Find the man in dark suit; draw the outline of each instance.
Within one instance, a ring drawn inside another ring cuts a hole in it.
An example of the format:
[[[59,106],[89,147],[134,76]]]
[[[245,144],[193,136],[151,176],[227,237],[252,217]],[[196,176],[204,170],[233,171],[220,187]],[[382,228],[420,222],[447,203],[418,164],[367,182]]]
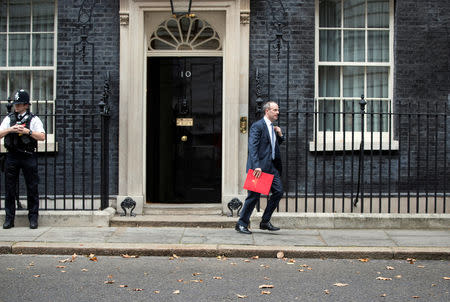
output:
[[[253,175],[258,179],[262,172],[273,174],[274,178],[271,188],[272,193],[262,217],[260,225],[260,229],[272,231],[276,231],[280,229],[272,225],[270,221],[272,214],[276,208],[283,194],[283,189],[280,176],[282,167],[279,146],[284,140],[281,128],[272,124],[278,119],[279,109],[277,103],[270,101],[263,105],[265,116],[251,126],[249,135],[247,169],[254,169]],[[235,227],[236,231],[245,234],[252,234],[248,228],[250,221],[250,217],[256,205],[260,198],[260,194],[252,191],[248,191],[248,196],[240,213],[240,218]]]

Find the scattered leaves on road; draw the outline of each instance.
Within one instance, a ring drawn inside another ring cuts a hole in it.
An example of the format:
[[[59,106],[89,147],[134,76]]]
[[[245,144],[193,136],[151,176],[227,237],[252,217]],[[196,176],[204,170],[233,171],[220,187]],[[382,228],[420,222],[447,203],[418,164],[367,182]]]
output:
[[[98,260],[96,256],[95,255],[91,253],[88,257],[90,261],[92,261],[97,262]]]
[[[57,268],[65,268],[67,266],[59,265],[57,266],[55,267]]]
[[[83,272],[87,272],[89,270],[85,268],[84,268],[80,270]]]
[[[124,288],[128,287],[128,285],[119,285],[120,288]]]
[[[395,270],[395,268],[391,266],[386,266],[386,269],[389,270]]]
[[[115,280],[108,280],[103,282],[105,283],[103,284],[111,284],[115,283]]]
[[[141,288],[134,288],[133,291],[143,291],[143,289]]]
[[[219,280],[223,279],[223,277],[215,276],[213,276],[213,279]]]
[[[174,289],[173,294],[180,294],[180,290],[175,290]]]
[[[237,297],[240,298],[246,298],[249,296],[237,294]]]
[[[450,280],[450,277],[443,277],[444,280]]]
[[[280,259],[284,258],[284,253],[281,251],[280,250],[277,254],[277,258]]]
[[[329,290],[325,289],[324,292],[325,294],[329,294],[331,292]]]
[[[413,264],[417,261],[416,260],[415,258],[407,258],[406,261],[407,261],[411,264]]]
[[[41,275],[33,275],[33,277],[37,278],[41,277]]]
[[[192,276],[197,276],[203,274],[200,272],[195,272],[197,273],[192,273]]]
[[[259,259],[259,256],[255,255],[256,256],[252,256],[251,259]]]
[[[368,262],[369,260],[369,258],[362,258],[357,260],[361,261],[359,262]]]
[[[269,291],[261,291],[261,295],[269,295],[272,293]]]
[[[122,254],[121,257],[124,258],[139,258],[139,256],[138,255],[134,255]]]
[[[274,288],[274,285],[262,284],[264,285],[260,285],[259,288],[259,289],[266,288]]]
[[[376,280],[391,281],[392,279],[393,278],[379,276],[379,277],[376,278]]]
[[[339,287],[344,287],[349,285],[350,284],[342,283],[336,283],[332,285]]]
[[[12,267],[6,269],[9,271],[12,271],[16,269],[14,268],[10,268]],[[444,278],[445,278],[445,277],[444,276]]]

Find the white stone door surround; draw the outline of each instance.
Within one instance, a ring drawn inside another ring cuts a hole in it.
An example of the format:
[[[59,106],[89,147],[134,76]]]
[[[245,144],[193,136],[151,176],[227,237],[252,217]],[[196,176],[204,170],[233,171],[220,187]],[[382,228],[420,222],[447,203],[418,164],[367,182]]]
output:
[[[171,15],[169,0],[150,1],[146,0],[120,0],[120,63],[119,138],[119,189],[116,208],[121,211],[120,204],[126,197],[130,197],[137,202],[135,213],[142,214],[146,193],[146,137],[152,133],[146,133],[146,94],[147,38],[155,29],[149,30],[149,24],[160,24],[147,19],[153,16],[160,16],[166,14],[168,19]],[[212,26],[219,26],[216,30],[221,34],[223,63],[223,104],[222,112],[223,116],[222,135],[222,207],[224,212],[228,211],[227,204],[232,198],[238,197],[242,202],[246,194],[242,188],[245,175],[245,167],[247,156],[247,133],[240,133],[240,117],[248,117],[249,40],[249,14],[250,4],[248,0],[198,1],[192,0],[192,13],[207,16],[218,14],[222,16],[215,23],[213,19],[207,20]],[[185,56],[182,52],[171,54],[177,56]],[[221,25],[220,19],[224,20]]]

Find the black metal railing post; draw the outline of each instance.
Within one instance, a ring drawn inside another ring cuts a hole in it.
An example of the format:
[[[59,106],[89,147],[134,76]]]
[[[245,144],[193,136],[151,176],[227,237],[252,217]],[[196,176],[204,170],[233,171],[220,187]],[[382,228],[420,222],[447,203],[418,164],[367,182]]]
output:
[[[365,116],[365,107],[367,103],[364,98],[364,95],[361,95],[361,99],[359,103],[360,104],[361,124],[361,137],[359,157],[358,178],[358,183],[357,188],[356,197],[353,203],[353,206],[356,207],[358,202],[358,198],[360,194],[361,196],[361,212],[365,211],[364,210],[363,195],[364,189],[363,191],[364,175],[364,133],[365,129],[364,126],[365,120],[364,122]]]
[[[100,110],[101,122],[101,179],[100,183],[101,187],[101,211],[109,206],[109,128],[110,110],[108,100],[109,102],[110,90],[110,77],[108,72],[106,78],[104,82],[104,89],[102,98],[98,105]]]

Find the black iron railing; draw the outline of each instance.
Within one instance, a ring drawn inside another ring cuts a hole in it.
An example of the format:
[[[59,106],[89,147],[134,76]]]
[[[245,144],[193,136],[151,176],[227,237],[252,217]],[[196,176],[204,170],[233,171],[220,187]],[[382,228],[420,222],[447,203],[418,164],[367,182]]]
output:
[[[282,113],[280,125],[284,130],[287,140],[282,146],[283,161],[284,167],[282,175],[285,194],[278,207],[279,212],[320,212],[333,213],[337,212],[376,213],[449,213],[450,165],[450,155],[447,142],[450,138],[449,117],[445,104],[429,106],[425,111],[411,105],[400,108],[405,111],[392,112],[391,106],[378,106],[377,111],[373,103],[381,101],[367,99],[367,109],[365,105],[366,100],[361,98],[361,111],[319,110],[299,110],[308,106],[299,101]],[[264,208],[267,201],[263,199],[260,206]]]

